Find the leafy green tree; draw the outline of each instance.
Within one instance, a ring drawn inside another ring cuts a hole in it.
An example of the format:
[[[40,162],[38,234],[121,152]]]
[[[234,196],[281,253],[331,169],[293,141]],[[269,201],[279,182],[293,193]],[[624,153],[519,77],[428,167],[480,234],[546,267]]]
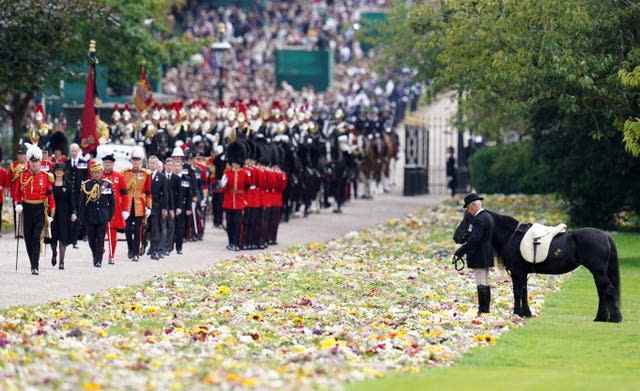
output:
[[[637,193],[640,162],[625,152],[624,134],[627,150],[639,154],[638,99],[640,95],[637,67],[640,63],[640,7],[635,1],[623,0],[450,0],[445,2],[421,2],[409,7],[395,6],[407,15],[418,13],[424,16],[419,25],[431,27],[425,30],[409,28],[414,22],[409,18],[394,28],[402,37],[382,37],[391,48],[381,51],[383,63],[406,65],[425,63],[435,64],[427,71],[417,68],[425,77],[432,78],[435,90],[454,89],[460,93],[463,125],[499,141],[506,131],[515,131],[534,140],[534,155],[543,159],[552,185],[568,202],[574,223],[604,226],[612,226],[616,212],[628,206],[640,211]],[[407,42],[422,42],[411,50],[407,50]]]
[[[25,114],[32,99],[44,90],[57,88],[59,81],[75,77],[72,65],[85,62],[89,40],[97,41],[98,59],[109,67],[111,82],[132,84],[136,79],[141,61],[146,61],[153,73],[161,64],[171,64],[185,58],[203,43],[198,41],[188,41],[180,37],[172,37],[172,26],[169,11],[184,4],[184,0],[0,0],[0,92],[0,108],[12,121],[14,146],[22,135],[24,130]]]

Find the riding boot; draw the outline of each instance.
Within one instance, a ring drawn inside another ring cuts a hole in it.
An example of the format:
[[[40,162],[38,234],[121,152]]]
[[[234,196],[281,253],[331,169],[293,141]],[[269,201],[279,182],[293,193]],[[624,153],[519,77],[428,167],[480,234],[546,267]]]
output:
[[[490,305],[491,297],[490,286],[484,285],[477,285],[478,299],[479,304],[478,311],[479,314],[484,313],[490,313]]]
[[[57,262],[57,250],[55,244],[53,244],[52,247],[52,255],[51,262],[52,266],[56,266]]]
[[[64,262],[66,250],[66,246],[62,246],[62,244],[59,249],[59,256],[60,254],[59,261],[59,268],[60,270],[64,270]]]

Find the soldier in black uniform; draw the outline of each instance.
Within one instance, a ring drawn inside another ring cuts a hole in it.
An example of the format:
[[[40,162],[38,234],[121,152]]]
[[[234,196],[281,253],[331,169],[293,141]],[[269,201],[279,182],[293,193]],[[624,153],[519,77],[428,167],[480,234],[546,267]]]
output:
[[[93,256],[93,262],[95,267],[101,267],[104,250],[105,233],[107,224],[111,219],[114,213],[115,203],[111,183],[107,180],[102,179],[103,171],[102,165],[98,162],[94,162],[90,169],[91,175],[91,179],[84,181],[81,186],[81,197],[79,205],[80,218],[83,222],[86,230],[88,240]]]
[[[223,216],[223,210],[222,206],[224,194],[221,190],[214,187],[210,188],[210,194],[212,194],[212,199],[213,219],[214,227],[222,228]],[[226,168],[226,158],[222,146],[217,146],[214,152],[215,154],[213,162],[215,169],[215,181],[210,181],[213,183],[217,183],[221,180]]]
[[[80,194],[80,189],[82,182],[88,178],[88,163],[81,155],[81,150],[78,144],[73,143],[70,147],[70,158],[65,163],[65,177],[72,189],[71,194],[73,198],[72,202],[75,206],[79,204]],[[81,234],[81,221],[78,220],[72,223],[71,228],[71,243],[75,249],[77,247],[77,241]]]

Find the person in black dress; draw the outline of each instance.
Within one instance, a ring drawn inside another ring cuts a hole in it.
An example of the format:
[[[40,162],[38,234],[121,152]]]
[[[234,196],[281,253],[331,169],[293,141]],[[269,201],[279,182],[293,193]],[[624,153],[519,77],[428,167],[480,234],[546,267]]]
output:
[[[77,219],[77,211],[76,198],[73,193],[73,184],[66,178],[65,171],[65,164],[59,163],[54,166],[54,175],[53,194],[56,205],[56,209],[51,228],[52,266],[56,266],[58,262],[60,271],[64,269],[64,261],[67,246],[73,243],[73,224]]]

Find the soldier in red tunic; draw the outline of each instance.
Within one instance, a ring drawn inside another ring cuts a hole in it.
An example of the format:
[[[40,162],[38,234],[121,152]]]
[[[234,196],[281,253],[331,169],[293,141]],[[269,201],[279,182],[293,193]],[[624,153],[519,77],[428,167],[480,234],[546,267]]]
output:
[[[31,146],[27,152],[27,156],[29,169],[25,170],[19,175],[14,199],[16,215],[21,215],[23,224],[23,228],[25,243],[31,266],[31,271],[33,275],[39,275],[39,270],[40,243],[43,228],[47,219],[50,224],[50,217],[55,213],[55,202],[52,193],[52,185],[48,174],[40,170],[40,162],[42,158],[42,151],[36,146]]]
[[[103,178],[111,183],[115,205],[113,216],[107,226],[107,237],[109,245],[109,257],[108,264],[115,264],[115,256],[117,244],[117,234],[118,230],[124,230],[126,226],[126,221],[129,217],[128,204],[129,206],[128,186],[124,175],[114,170],[115,157],[111,152],[102,158],[104,171]]]
[[[272,212],[270,218],[270,222],[271,226],[269,230],[269,245],[277,245],[277,237],[283,206],[283,194],[287,186],[287,175],[280,169],[279,164],[280,164],[279,159],[274,162],[271,175],[273,196],[272,205]]]
[[[126,180],[128,192],[128,199],[127,206],[123,209],[130,212],[127,221],[126,233],[128,249],[128,258],[136,263],[144,252],[141,248],[141,243],[143,239],[145,220],[150,214],[151,200],[151,179],[149,171],[142,168],[142,161],[144,154],[140,148],[133,150],[131,158],[132,168],[125,171],[124,176]]]
[[[11,178],[8,170],[0,166],[0,236],[1,238],[2,222],[2,217],[1,219],[2,214],[5,195],[10,189],[11,182]],[[4,162],[3,161],[2,151],[0,148],[0,163]]]
[[[220,187],[224,192],[223,208],[226,213],[228,244],[227,249],[234,251],[240,251],[240,240],[242,217],[247,204],[246,199],[246,192],[249,188],[250,172],[241,167],[245,159],[245,152],[243,146],[236,142],[232,142],[227,149],[227,157],[230,164],[220,182]]]
[[[21,144],[17,147],[16,155],[16,159],[11,163],[9,170],[11,183],[10,186],[10,190],[12,201],[13,206],[12,207],[14,213],[13,217],[14,225],[14,234],[16,238],[22,235],[21,229],[19,232],[19,226],[16,213],[15,214],[16,199],[16,195],[18,188],[19,180],[18,180],[21,174],[27,167],[26,154],[27,149],[25,145]]]
[[[259,248],[260,209],[261,199],[260,201],[259,174],[259,169],[256,165],[256,145],[251,141],[247,141],[246,144],[248,147],[249,153],[245,163],[245,168],[249,173],[249,188],[246,194],[247,206],[243,222],[244,241],[243,244],[246,249],[253,250]]]

